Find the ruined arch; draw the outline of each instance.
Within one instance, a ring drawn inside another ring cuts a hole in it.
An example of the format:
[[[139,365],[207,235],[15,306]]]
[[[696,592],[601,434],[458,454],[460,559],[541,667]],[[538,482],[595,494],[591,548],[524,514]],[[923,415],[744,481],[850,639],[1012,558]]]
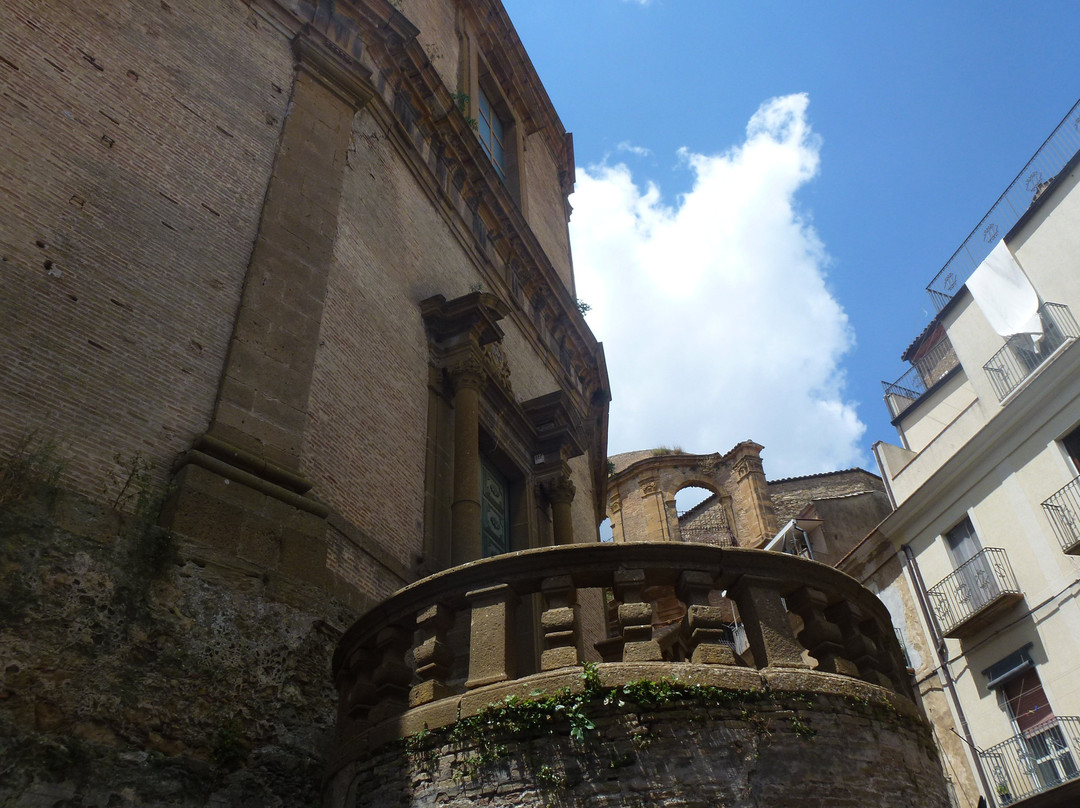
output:
[[[747,547],[759,547],[776,532],[776,520],[768,494],[760,456],[762,446],[751,441],[744,441],[725,454],[691,454],[675,450],[660,449],[625,453],[612,457],[613,471],[608,484],[607,516],[611,518],[614,541],[686,541],[675,506],[675,494],[686,487],[699,487],[716,493],[716,507],[704,509],[682,523],[688,527],[698,522],[697,538],[714,538],[710,543],[724,543]]]

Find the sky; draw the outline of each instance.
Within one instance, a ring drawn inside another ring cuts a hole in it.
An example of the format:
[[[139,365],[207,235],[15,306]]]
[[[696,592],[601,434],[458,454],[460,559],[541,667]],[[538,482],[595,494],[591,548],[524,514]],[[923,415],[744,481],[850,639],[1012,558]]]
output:
[[[870,448],[875,441],[899,442],[882,400],[881,380],[894,381],[906,368],[899,356],[935,313],[924,289],[1080,97],[1080,2],[1001,3],[988,1],[822,2],[715,0],[504,0],[504,4],[567,130],[574,134],[577,180],[570,226],[578,297],[591,307],[585,318],[604,346],[611,383],[609,454],[667,445],[697,453],[724,452],[743,439],[759,442],[769,479],[860,466],[876,471]]]

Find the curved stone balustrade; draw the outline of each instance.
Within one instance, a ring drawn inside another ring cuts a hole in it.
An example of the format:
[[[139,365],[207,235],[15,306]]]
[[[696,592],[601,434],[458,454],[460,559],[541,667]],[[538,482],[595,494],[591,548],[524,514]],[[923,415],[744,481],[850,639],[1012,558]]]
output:
[[[687,670],[752,674],[760,686],[756,669],[814,670],[859,679],[910,698],[910,685],[887,611],[876,597],[850,577],[830,567],[793,556],[750,550],[667,543],[626,543],[550,547],[508,554],[452,568],[406,587],[359,619],[343,636],[333,660],[334,679],[339,693],[338,740],[345,743],[382,723],[381,740],[424,728],[451,723],[461,715],[461,696],[492,692],[497,699],[515,679],[535,690],[540,679],[561,686],[569,674],[581,675],[579,590],[606,589],[615,595],[621,638],[621,666],[641,678],[654,662],[658,679],[686,664]],[[643,593],[655,586],[671,586],[687,608],[674,643],[654,638],[653,607]],[[746,633],[750,652],[736,655],[724,627],[731,614],[727,599],[734,603]],[[414,728],[402,716],[423,707],[424,723]],[[522,657],[539,658],[534,670],[514,670]],[[451,707],[444,711],[432,710],[442,699]]]

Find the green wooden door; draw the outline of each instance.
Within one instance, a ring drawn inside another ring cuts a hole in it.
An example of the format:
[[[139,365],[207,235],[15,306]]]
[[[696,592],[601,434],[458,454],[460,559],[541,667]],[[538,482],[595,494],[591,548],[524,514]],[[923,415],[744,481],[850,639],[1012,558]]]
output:
[[[505,477],[482,458],[481,463],[481,503],[482,547],[483,557],[489,557],[507,552],[510,546],[509,533],[508,485]]]

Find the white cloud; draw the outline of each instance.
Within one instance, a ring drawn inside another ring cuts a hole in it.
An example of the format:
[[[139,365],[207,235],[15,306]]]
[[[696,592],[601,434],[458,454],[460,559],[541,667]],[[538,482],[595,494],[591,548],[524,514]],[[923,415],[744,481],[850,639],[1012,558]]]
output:
[[[650,149],[632,144],[628,141],[622,141],[615,147],[619,151],[625,151],[641,157],[650,156],[652,153]]]
[[[693,188],[672,204],[665,203],[656,185],[638,186],[625,164],[579,168],[571,230],[579,296],[593,307],[587,319],[605,347],[612,388],[609,449],[613,453],[675,443],[692,452],[725,451],[748,437],[765,445],[766,472],[773,478],[867,463],[858,444],[865,429],[844,393],[845,380],[840,362],[855,340],[844,312],[825,285],[828,253],[796,201],[796,193],[818,173],[820,142],[807,121],[808,96],[799,94],[767,100],[749,121],[745,142],[721,154],[679,153],[694,176]]]

